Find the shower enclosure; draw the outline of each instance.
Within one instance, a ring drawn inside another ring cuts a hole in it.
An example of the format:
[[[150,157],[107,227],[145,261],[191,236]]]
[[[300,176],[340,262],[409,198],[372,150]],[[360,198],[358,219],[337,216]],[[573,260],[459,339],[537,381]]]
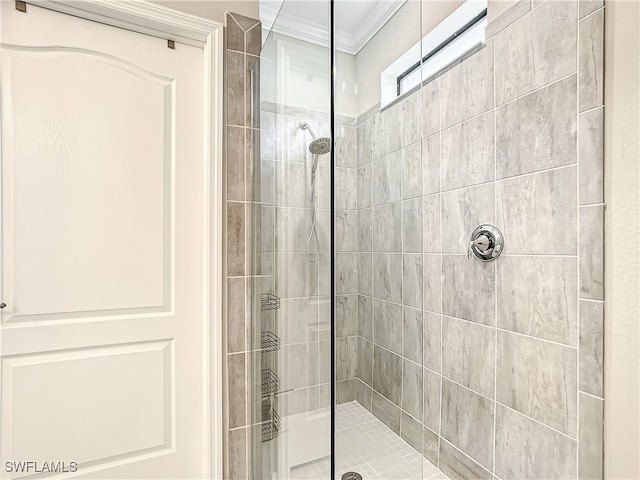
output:
[[[603,119],[602,66],[604,6],[602,2],[574,0],[505,3],[476,0],[373,2],[287,0],[264,4],[261,58],[251,68],[251,225],[251,476],[256,479],[459,478],[602,478],[603,335]]]

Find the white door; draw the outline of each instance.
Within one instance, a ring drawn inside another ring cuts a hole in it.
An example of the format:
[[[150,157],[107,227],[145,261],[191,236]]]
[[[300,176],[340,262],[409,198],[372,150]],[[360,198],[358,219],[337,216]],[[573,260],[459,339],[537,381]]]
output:
[[[2,278],[0,336],[0,478],[20,478],[50,469],[74,470],[82,478],[201,478],[204,474],[203,438],[206,427],[203,399],[203,240],[203,49],[179,44],[170,50],[165,40],[28,5],[26,14],[15,10],[13,2],[2,1],[1,53]]]

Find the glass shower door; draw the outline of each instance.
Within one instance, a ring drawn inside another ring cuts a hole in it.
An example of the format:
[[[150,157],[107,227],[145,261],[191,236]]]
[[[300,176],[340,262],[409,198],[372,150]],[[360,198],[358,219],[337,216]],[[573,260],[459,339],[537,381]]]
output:
[[[253,422],[252,463],[253,478],[267,479],[312,478],[329,478],[331,443],[331,329],[330,136],[330,95],[329,2],[293,2],[286,0],[278,12],[272,11],[273,24],[263,26],[263,44],[259,61],[253,72],[252,106],[253,143],[251,164],[254,182],[252,196],[252,292],[252,418]],[[314,34],[309,37],[292,36],[288,26],[305,23]]]

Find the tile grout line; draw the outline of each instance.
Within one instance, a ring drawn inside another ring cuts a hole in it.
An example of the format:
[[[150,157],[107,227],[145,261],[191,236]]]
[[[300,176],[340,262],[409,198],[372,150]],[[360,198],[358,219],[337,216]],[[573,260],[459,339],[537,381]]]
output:
[[[436,79],[437,84],[438,98],[438,119],[439,123],[438,140],[438,196],[439,205],[438,207],[440,246],[438,258],[439,266],[440,286],[439,299],[440,321],[440,347],[439,402],[438,425],[438,440],[437,467],[441,468],[440,461],[440,457],[442,437],[442,416],[443,382],[443,357],[444,347],[443,336],[444,324],[443,307],[444,269],[443,254],[444,247],[443,243],[444,239],[442,234],[443,212],[442,177],[441,161],[442,147],[443,114],[442,103],[442,76]]]
[[[582,390],[579,389],[579,393],[593,398],[602,401],[604,401],[604,397],[601,397],[597,395],[592,394],[586,391]]]
[[[576,310],[576,344],[577,348],[576,357],[576,420],[576,440],[575,465],[576,477],[579,478],[580,439],[580,415],[581,411],[580,392],[580,337],[581,325],[580,304],[581,276],[580,255],[581,251],[580,244],[581,237],[580,232],[581,225],[580,218],[581,207],[580,182],[581,163],[580,146],[580,100],[581,96],[580,79],[580,53],[581,45],[580,38],[581,34],[579,2],[576,2],[576,101],[575,107],[576,123],[576,142],[575,146],[576,150],[576,197],[577,203],[575,211],[576,215],[576,241],[578,257],[577,261]]]
[[[531,416],[511,406],[490,397],[447,377],[443,377],[443,379],[456,385],[491,402],[496,404],[496,405],[510,410],[525,418],[566,437],[573,441],[577,441],[577,433],[575,438],[569,434],[565,433],[558,429],[547,424],[542,421]]]
[[[574,71],[572,72],[541,86],[535,88],[523,94],[517,96],[511,99],[496,106],[496,111],[510,104],[522,99],[527,96],[541,91],[565,80],[569,78],[574,75],[577,77],[578,71]]]

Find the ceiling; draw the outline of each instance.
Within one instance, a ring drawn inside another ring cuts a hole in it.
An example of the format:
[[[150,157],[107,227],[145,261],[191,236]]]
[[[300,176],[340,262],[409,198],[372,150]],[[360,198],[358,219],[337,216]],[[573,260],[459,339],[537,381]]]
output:
[[[328,46],[329,16],[329,2],[325,0],[260,0],[260,18],[263,23],[263,28],[321,45]],[[336,48],[340,51],[354,55],[359,51],[398,10],[408,0],[343,0],[335,3],[335,34]]]

